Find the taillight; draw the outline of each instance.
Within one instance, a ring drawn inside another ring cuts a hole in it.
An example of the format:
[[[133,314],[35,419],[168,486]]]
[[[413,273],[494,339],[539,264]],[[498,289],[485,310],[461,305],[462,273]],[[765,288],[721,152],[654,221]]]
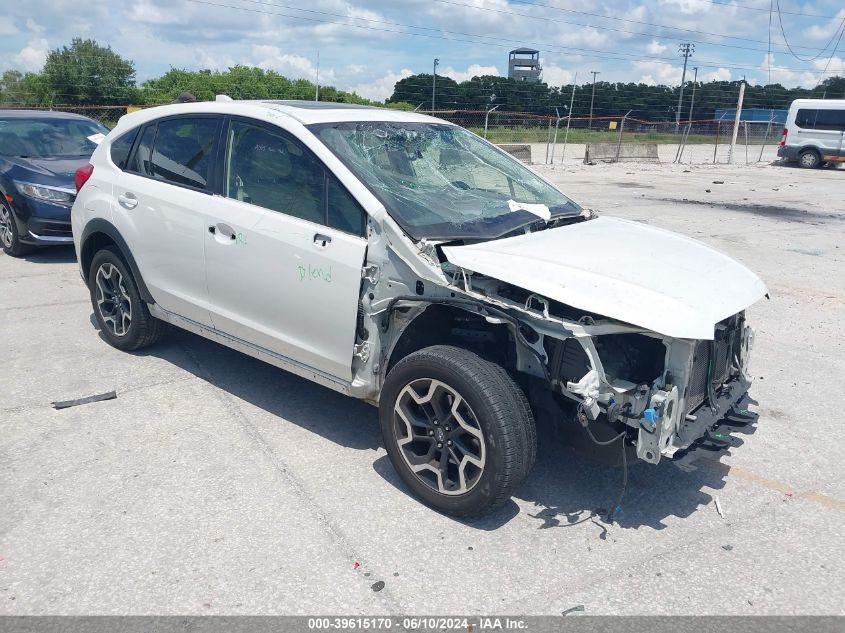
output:
[[[788,129],[784,127],[781,139],[779,143],[779,147],[784,147],[786,143],[788,133]]]
[[[74,180],[77,194],[93,174],[94,166],[90,163],[81,167],[76,170]]]

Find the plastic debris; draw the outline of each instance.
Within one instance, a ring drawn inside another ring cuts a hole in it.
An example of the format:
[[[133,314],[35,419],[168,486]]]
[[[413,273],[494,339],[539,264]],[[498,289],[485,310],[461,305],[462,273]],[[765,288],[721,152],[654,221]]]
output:
[[[383,581],[378,581],[371,585],[371,589],[375,592],[378,592],[382,590],[385,586],[385,582]]]
[[[578,612],[585,612],[585,607],[582,603],[578,605],[574,606],[565,610],[561,612],[561,615],[565,616],[571,613]]]
[[[62,401],[55,401],[50,404],[57,410],[90,403],[114,399],[117,397],[115,390],[105,393],[93,395],[77,399]]]
[[[725,517],[720,501],[718,497],[714,497],[714,501],[716,509],[719,515],[723,520]]]
[[[353,569],[356,570],[361,566],[360,562],[355,561]]]

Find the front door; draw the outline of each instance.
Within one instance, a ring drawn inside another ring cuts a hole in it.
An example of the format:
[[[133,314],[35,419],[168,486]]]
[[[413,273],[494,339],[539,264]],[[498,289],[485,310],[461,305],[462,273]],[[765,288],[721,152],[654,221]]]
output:
[[[215,328],[336,378],[350,380],[362,272],[367,243],[363,236],[364,214],[359,205],[302,143],[278,127],[233,118],[227,129],[223,196],[213,197],[214,222],[206,228],[206,275],[213,323]]]

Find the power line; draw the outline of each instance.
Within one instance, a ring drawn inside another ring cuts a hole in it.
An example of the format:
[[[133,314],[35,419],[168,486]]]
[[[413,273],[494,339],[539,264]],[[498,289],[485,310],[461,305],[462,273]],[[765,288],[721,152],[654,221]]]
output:
[[[360,29],[456,42],[474,44],[499,45],[503,42],[517,43],[525,46],[526,41],[442,29],[338,14],[310,9],[305,9],[255,0],[241,0],[248,3],[257,4],[266,7],[280,8],[340,18],[347,20],[356,20],[399,27],[405,29],[417,29],[459,36],[455,37],[378,27],[334,20],[309,17],[277,11],[273,11],[204,0],[186,0],[187,2],[262,14],[280,16],[303,21],[334,24]],[[608,54],[601,50],[579,47],[569,47],[539,42],[530,42],[535,46],[544,48],[553,52],[573,53],[582,57],[626,61],[645,61],[670,65],[674,63],[673,59],[619,52],[614,54]],[[737,64],[731,65],[716,61],[702,60],[698,66],[706,68],[722,68],[738,70],[760,70],[759,66],[748,64]],[[783,70],[804,71],[807,69],[785,68]],[[475,39],[461,39],[466,37]]]
[[[552,22],[635,35],[641,35],[655,38],[665,36],[660,33],[633,31],[595,24],[574,22],[491,7],[467,4],[453,0],[433,0],[439,3],[463,7],[470,9],[515,16],[547,22]],[[541,7],[568,13],[597,17],[605,20],[609,19],[655,27],[679,32],[705,35],[727,39],[757,43],[765,43],[767,41],[718,33],[678,27],[662,24],[611,16],[579,10],[565,9],[539,3],[521,3],[531,6]],[[692,42],[714,46],[724,47],[763,52],[763,49],[699,40],[689,40]],[[795,48],[801,48],[809,50],[821,50],[816,47],[801,46]]]
[[[786,35],[782,17],[782,12],[780,8],[780,0],[775,0],[780,28],[786,47],[793,56],[800,61],[805,62],[809,62],[814,61],[822,57],[829,46],[835,41],[839,41],[841,34],[837,39],[837,34],[840,30],[845,29],[845,17],[843,17],[839,27],[834,32],[827,44],[814,57],[804,58],[797,54],[789,43]],[[831,58],[836,49],[834,48]],[[797,48],[805,48],[803,47],[796,47]]]

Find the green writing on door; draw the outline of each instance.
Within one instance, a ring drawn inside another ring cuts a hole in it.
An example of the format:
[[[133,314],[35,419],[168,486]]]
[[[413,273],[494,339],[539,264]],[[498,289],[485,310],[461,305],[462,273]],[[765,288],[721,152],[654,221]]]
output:
[[[318,266],[314,266],[309,264],[310,265],[298,265],[297,270],[299,275],[299,279],[302,283],[307,280],[322,281],[328,283],[332,282],[332,267],[324,268]]]

